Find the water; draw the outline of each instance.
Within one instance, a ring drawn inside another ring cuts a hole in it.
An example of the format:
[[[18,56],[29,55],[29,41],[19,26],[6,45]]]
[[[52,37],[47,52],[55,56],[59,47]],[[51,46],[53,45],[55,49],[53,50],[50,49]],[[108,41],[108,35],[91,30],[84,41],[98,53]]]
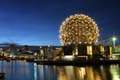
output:
[[[13,62],[0,61],[0,72],[5,72],[5,80],[120,80],[120,65],[101,66],[83,66],[85,67],[77,66],[52,66],[42,65],[38,65],[34,63],[30,63],[22,61],[15,61],[17,62],[13,61]]]

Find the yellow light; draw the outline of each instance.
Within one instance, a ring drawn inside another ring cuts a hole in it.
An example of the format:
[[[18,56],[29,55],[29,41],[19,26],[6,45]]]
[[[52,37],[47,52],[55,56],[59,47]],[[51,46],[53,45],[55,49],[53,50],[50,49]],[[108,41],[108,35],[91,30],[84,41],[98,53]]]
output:
[[[60,32],[60,39],[61,43],[65,45],[66,43],[66,45],[71,43],[72,44],[74,42],[79,44],[79,42],[85,42],[90,43],[88,42],[96,43],[98,41],[99,33],[98,27],[94,20],[89,17],[89,16],[82,14],[76,14],[74,15],[69,16],[71,17],[66,18],[66,20],[62,22],[62,25],[61,23],[59,34]],[[88,34],[89,32],[89,36]]]
[[[87,53],[88,55],[92,55],[92,46],[87,46]]]
[[[100,46],[101,55],[102,54],[104,54],[105,50],[104,51],[104,46]]]

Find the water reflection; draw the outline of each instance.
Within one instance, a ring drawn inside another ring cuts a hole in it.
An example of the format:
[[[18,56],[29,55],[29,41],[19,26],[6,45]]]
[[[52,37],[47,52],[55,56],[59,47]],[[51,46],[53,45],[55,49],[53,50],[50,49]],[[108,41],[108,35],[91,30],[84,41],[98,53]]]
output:
[[[120,65],[101,66],[87,66],[83,67],[79,66],[52,66],[42,65],[38,65],[34,63],[30,63],[21,61],[14,61],[12,62],[0,61],[0,72],[5,72],[5,80],[120,80]]]
[[[38,78],[37,73],[37,65],[38,64],[34,63],[34,80],[37,80],[37,76]]]
[[[63,66],[57,66],[56,69],[58,73],[58,78],[56,79],[61,80],[120,80],[120,74],[119,76],[120,72],[120,66],[118,65],[113,65],[109,66],[93,66],[85,67],[69,66],[61,67]]]
[[[39,80],[57,80],[57,74],[55,70],[55,66],[51,66],[43,65],[38,65],[38,70],[39,76]]]
[[[110,67],[110,71],[112,76],[112,80],[120,80],[120,65],[111,65]],[[119,74],[119,75],[118,76],[118,74]]]

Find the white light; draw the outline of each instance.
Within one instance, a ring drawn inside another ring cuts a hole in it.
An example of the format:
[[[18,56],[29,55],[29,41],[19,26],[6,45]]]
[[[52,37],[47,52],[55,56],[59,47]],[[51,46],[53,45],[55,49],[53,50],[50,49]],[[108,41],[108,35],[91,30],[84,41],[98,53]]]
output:
[[[64,56],[64,59],[67,60],[73,60],[74,58],[74,56]]]
[[[14,58],[15,56],[16,55],[11,55],[9,56]]]
[[[37,53],[35,51],[34,55],[37,56]]]
[[[13,55],[10,55],[11,58]]]
[[[80,45],[82,42],[79,42]]]
[[[113,41],[117,41],[115,40],[118,38],[114,37],[112,39]]]
[[[115,47],[115,41],[118,39],[115,37],[112,38],[113,44],[114,49]]]

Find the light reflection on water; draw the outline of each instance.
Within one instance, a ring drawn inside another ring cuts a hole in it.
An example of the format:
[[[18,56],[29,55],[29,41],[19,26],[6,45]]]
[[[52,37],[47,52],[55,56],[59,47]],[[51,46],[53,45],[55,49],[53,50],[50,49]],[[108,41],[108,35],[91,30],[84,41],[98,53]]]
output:
[[[5,80],[120,80],[120,65],[101,66],[87,66],[83,67],[79,66],[52,66],[42,65],[38,65],[34,63],[30,63],[21,61],[15,61],[17,62],[13,61],[13,62],[0,61],[0,72],[5,72]]]

